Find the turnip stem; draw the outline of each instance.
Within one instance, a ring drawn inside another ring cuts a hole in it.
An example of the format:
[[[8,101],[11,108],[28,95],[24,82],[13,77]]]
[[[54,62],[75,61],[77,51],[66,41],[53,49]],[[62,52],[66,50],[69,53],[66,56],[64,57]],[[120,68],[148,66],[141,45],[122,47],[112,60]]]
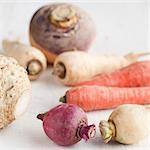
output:
[[[102,121],[101,121],[99,125],[101,134],[104,142],[107,143],[115,136],[115,127],[113,123],[112,122]]]
[[[96,128],[94,124],[87,126],[85,126],[81,127],[79,131],[79,136],[85,140],[86,141],[89,139],[94,137],[96,133]]]
[[[74,26],[77,22],[77,18],[75,9],[72,8],[74,7],[69,6],[71,7],[67,7],[64,5],[60,6],[58,6],[54,9],[49,17],[49,18],[51,22],[52,23],[58,27],[64,28],[68,28]]]

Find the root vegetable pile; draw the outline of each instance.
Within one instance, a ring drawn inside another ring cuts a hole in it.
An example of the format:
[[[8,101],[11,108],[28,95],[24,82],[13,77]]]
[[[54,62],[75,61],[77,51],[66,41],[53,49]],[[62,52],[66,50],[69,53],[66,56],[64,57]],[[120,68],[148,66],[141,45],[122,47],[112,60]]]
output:
[[[66,52],[59,55],[56,59],[54,63],[53,73],[57,78],[59,81],[66,85],[73,85],[78,83],[84,81],[88,80],[99,74],[106,73],[111,73],[121,68],[129,65],[137,61],[139,57],[147,55],[149,55],[150,53],[148,52],[137,53],[133,54],[129,54],[125,56],[115,56],[107,55],[109,56],[104,55],[98,56],[92,56],[92,55],[85,52],[82,52],[76,51],[74,52]]]
[[[33,47],[20,43],[16,41],[13,41],[3,40],[3,44],[4,52],[5,55],[13,57],[17,60],[19,64],[25,68],[27,70],[28,74],[30,80],[36,80],[45,69],[46,69],[47,63],[46,59],[43,53],[39,50]]]
[[[103,139],[105,143],[109,142],[110,140],[114,140],[120,143],[125,144],[133,144],[138,142],[148,135],[150,128],[149,123],[150,125],[150,107],[140,106],[142,105],[131,104],[128,104],[120,106],[113,111],[110,116],[108,120],[109,121],[101,121],[99,125],[100,131]]]
[[[150,87],[145,87],[127,88],[110,87],[96,86],[82,86],[80,87],[75,87],[67,91],[64,97],[60,98],[60,101],[64,103],[75,104],[79,106],[85,111],[90,111],[102,109],[107,109],[116,107],[122,104],[127,104],[131,103],[132,104],[149,104],[150,102]]]
[[[75,105],[69,104],[63,104],[55,107],[44,114],[40,114],[36,117],[43,121],[43,128],[47,136],[54,142],[59,145],[67,146],[68,145],[72,145],[78,142],[82,139],[88,140],[89,139],[93,137],[94,137],[96,131],[95,130],[95,125],[88,125],[87,118],[86,114],[85,113],[82,109]]]
[[[84,11],[80,8],[71,4],[63,3],[55,3],[41,7],[39,10],[37,10],[31,19],[29,33],[30,31],[30,41],[32,46],[37,47],[37,48],[42,50],[47,57],[49,63],[53,63],[57,55],[63,52],[70,51],[74,50],[87,51],[92,42],[95,37],[95,26],[91,17]]]
[[[25,69],[18,64],[17,61],[10,57],[6,57],[2,55],[0,55],[0,79],[1,77],[0,84],[0,128],[2,128],[6,126],[19,117],[24,113],[26,109],[31,98],[31,86],[26,72]]]
[[[42,114],[37,115],[38,119],[42,120],[44,132],[48,136],[50,140],[59,145],[64,146],[74,145],[83,139],[86,141],[94,137],[96,133],[96,126],[93,124],[89,125],[87,117],[85,112],[118,107],[110,114],[108,121],[100,121],[99,128],[103,142],[108,143],[111,139],[123,144],[134,144],[145,138],[150,130],[150,105],[144,106],[138,104],[150,104],[150,61],[139,61],[139,58],[143,56],[150,55],[150,51],[137,53],[131,53],[124,56],[104,55],[92,55],[86,52],[89,48],[92,42],[95,37],[96,31],[94,23],[92,19],[85,11],[74,5],[65,3],[51,3],[53,4],[46,5],[37,10],[32,17],[29,27],[29,39],[32,46],[25,45],[16,41],[3,40],[2,45],[6,56],[0,55],[0,129],[5,127],[23,114],[26,110],[31,97],[31,87],[29,79],[32,80],[36,80],[47,67],[47,61],[53,65],[53,74],[63,85],[73,86],[71,89],[67,90],[64,96],[60,98],[60,102],[66,103],[57,106]]]
[[[146,86],[150,86],[150,61],[144,61],[142,62],[137,62],[130,65],[114,72],[110,74],[104,74],[97,76],[94,78],[88,81],[82,82],[78,84],[76,84],[76,86],[87,85],[93,85],[104,86],[121,87],[137,87]]]

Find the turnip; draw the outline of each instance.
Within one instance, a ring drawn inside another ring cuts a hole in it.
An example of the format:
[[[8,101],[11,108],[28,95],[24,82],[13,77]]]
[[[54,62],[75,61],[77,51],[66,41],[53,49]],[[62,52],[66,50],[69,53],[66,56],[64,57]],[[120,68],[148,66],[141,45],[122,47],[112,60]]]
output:
[[[69,104],[63,104],[55,107],[44,114],[39,114],[37,117],[37,118],[42,120],[43,122],[43,127],[46,134],[52,141],[59,145],[68,146],[68,145],[72,145],[78,142],[82,139],[88,140],[89,139],[95,136],[95,124],[89,125],[88,126],[87,117],[85,113],[82,109],[75,105]]]
[[[111,73],[112,72],[135,62],[138,61],[139,57],[143,56],[148,55],[150,54],[149,52],[133,53],[128,54],[124,56],[103,55],[92,55],[85,52],[82,52],[76,51],[74,52],[66,52],[59,55],[56,59],[54,63],[54,69],[53,73],[57,78],[59,81],[66,85],[73,85],[78,83],[84,81],[88,80],[95,76],[99,74],[107,73]]]
[[[150,106],[146,106],[134,104],[124,104],[126,105],[122,105],[115,109],[111,114],[108,120],[109,121],[101,121],[99,127],[100,125],[100,131],[103,139],[105,143],[109,142],[110,140],[114,140],[120,143],[125,144],[133,144],[138,142],[141,140],[149,133],[150,129]]]
[[[42,50],[45,54],[47,56],[48,62],[53,63],[57,55],[61,53],[66,51],[79,50],[84,51],[88,50],[89,47],[95,36],[96,31],[95,30],[95,26],[92,19],[85,11],[78,7],[71,4],[63,3],[54,3],[42,7],[36,11],[31,20],[29,32],[31,45],[32,45],[37,48]]]
[[[19,65],[16,60],[10,57],[6,57],[2,55],[0,55],[0,128],[2,128],[13,122],[13,121],[19,117],[25,112],[31,98],[31,87],[30,82],[28,78],[27,74],[24,68]]]
[[[26,69],[30,80],[36,80],[40,75],[46,68],[47,65],[46,58],[43,53],[39,50],[35,48],[21,43],[17,41],[15,41],[3,40],[3,44],[4,54],[7,56],[14,57],[18,62],[18,63]]]

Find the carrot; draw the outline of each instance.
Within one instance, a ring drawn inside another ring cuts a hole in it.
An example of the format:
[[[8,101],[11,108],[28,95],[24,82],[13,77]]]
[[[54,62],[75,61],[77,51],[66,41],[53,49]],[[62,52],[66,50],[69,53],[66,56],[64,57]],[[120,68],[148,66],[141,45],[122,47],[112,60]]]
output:
[[[139,57],[143,56],[148,55],[150,54],[150,52],[132,53],[125,56],[102,55],[95,55],[95,56],[85,52],[73,51],[71,52],[66,52],[59,55],[54,62],[53,73],[57,78],[57,79],[65,85],[73,85],[80,82],[86,81],[99,74],[106,73],[111,73],[121,68],[129,65],[138,61]]]
[[[107,109],[116,107],[122,104],[146,104],[150,103],[150,87],[144,87],[126,88],[111,87],[95,86],[82,86],[78,87],[74,87],[67,91],[64,97],[60,98],[60,102],[75,104],[79,106],[85,110],[86,111],[91,111],[101,109]]]
[[[144,61],[140,62],[137,62],[121,69],[110,74],[102,74],[97,76],[90,80],[86,81],[76,84],[76,86],[87,85],[93,85],[104,86],[121,87],[133,87],[146,86],[150,86],[150,61]]]

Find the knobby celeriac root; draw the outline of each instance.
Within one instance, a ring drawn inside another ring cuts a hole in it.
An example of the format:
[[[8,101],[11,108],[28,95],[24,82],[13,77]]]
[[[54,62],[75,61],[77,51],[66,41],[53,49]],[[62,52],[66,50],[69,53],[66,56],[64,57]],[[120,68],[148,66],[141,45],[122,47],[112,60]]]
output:
[[[21,116],[25,111],[31,98],[31,86],[26,72],[25,69],[18,64],[17,61],[10,57],[7,57],[0,55],[0,79],[1,77],[0,84],[0,128],[2,128],[6,126],[12,122],[14,120]]]

